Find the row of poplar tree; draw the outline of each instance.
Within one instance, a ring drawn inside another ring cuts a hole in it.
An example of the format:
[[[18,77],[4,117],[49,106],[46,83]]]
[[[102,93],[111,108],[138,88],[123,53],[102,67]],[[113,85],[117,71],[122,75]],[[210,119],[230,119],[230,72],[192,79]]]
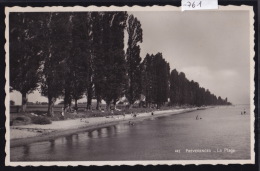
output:
[[[170,73],[169,63],[167,63],[160,52],[154,55],[147,55],[142,62],[140,55],[140,48],[139,43],[142,43],[142,30],[140,21],[132,15],[128,15],[127,12],[46,12],[44,13],[10,13],[9,19],[10,83],[10,89],[18,91],[22,94],[22,110],[26,111],[27,95],[38,89],[42,95],[48,98],[48,115],[53,115],[53,108],[55,101],[59,98],[64,98],[64,106],[70,105],[74,101],[77,106],[77,101],[86,95],[87,99],[87,108],[91,109],[92,99],[97,99],[97,104],[96,108],[100,109],[101,100],[106,101],[108,111],[111,104],[116,104],[121,97],[125,96],[129,102],[131,107],[140,98],[142,93],[145,97],[146,107],[156,103],[158,108],[166,103],[170,97],[170,105],[180,105],[187,104],[200,106],[202,105],[229,104],[227,99],[224,100],[212,94],[207,90],[200,87],[198,83],[186,79],[184,73],[178,73],[175,69]],[[124,42],[126,32],[128,33],[127,40],[127,51],[124,50],[125,43]]]

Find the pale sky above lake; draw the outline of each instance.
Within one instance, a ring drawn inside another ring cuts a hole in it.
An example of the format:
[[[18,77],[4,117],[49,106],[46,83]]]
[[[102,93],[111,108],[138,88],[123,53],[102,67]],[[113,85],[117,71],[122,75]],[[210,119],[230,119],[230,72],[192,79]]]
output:
[[[186,76],[189,80],[193,80],[197,82],[203,87],[210,90],[214,94],[223,98],[228,98],[228,100],[234,104],[249,104],[250,95],[250,70],[249,61],[250,57],[249,36],[249,12],[243,11],[206,11],[184,12],[130,12],[141,21],[143,32],[143,43],[140,44],[141,48],[141,57],[144,58],[147,53],[154,54],[161,52],[163,56],[170,64],[171,70],[176,69],[180,72],[184,72]],[[47,98],[41,97],[39,93],[35,92],[34,94],[29,95],[29,101],[35,102],[36,101],[47,102]],[[21,97],[19,93],[11,93],[11,99],[20,105]]]

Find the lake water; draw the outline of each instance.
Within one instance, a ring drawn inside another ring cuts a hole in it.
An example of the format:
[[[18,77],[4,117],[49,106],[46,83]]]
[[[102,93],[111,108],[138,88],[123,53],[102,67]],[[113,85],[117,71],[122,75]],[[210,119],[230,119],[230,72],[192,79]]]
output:
[[[142,160],[202,160],[209,159],[213,160],[230,159],[250,159],[250,126],[249,105],[218,107],[186,113],[157,118],[153,118],[135,123],[135,125],[121,124],[96,130],[91,132],[83,132],[64,137],[59,138],[49,141],[34,143],[24,146],[11,148],[11,161],[85,161]],[[241,115],[241,112],[245,109],[247,113],[246,115]],[[196,116],[203,119],[196,120]]]

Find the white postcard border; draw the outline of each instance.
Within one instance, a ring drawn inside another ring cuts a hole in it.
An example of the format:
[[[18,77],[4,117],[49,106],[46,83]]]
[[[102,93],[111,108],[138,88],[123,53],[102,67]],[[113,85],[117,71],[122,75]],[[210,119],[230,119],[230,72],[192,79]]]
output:
[[[255,54],[254,49],[254,14],[253,7],[244,5],[240,6],[219,6],[219,10],[202,10],[206,11],[249,11],[250,30],[250,118],[251,146],[250,150],[251,154],[251,160],[162,160],[140,161],[48,161],[36,162],[32,161],[28,162],[16,162],[10,161],[10,125],[9,127],[10,119],[10,109],[9,76],[9,13],[13,12],[71,12],[75,11],[79,12],[94,11],[181,11],[181,7],[167,5],[165,6],[145,6],[147,7],[135,6],[131,7],[127,6],[119,7],[115,6],[103,7],[105,6],[99,7],[95,6],[83,7],[79,6],[69,7],[58,6],[50,7],[20,7],[16,6],[14,7],[6,7],[5,11],[6,17],[5,21],[6,25],[5,35],[6,41],[5,47],[6,55],[5,61],[6,63],[6,70],[5,74],[6,82],[5,88],[6,94],[5,104],[6,108],[6,120],[5,124],[6,132],[5,137],[6,141],[5,152],[6,152],[5,165],[10,166],[77,166],[81,165],[85,166],[89,166],[93,165],[100,166],[111,165],[109,166],[128,165],[173,165],[177,164],[181,165],[196,164],[194,165],[207,164],[214,165],[221,164],[225,165],[232,164],[255,164],[255,139],[254,130],[255,118],[254,109],[255,111],[254,98],[255,87],[254,78],[254,73],[255,63],[253,58]]]

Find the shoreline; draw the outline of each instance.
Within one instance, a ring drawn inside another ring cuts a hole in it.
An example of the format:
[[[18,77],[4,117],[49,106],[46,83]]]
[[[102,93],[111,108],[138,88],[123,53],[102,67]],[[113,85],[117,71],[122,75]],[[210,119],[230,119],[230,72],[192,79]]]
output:
[[[16,138],[10,139],[10,148],[27,145],[33,143],[52,140],[53,139],[85,131],[92,131],[98,129],[115,125],[128,123],[129,121],[138,122],[143,121],[147,119],[160,117],[186,113],[198,110],[199,108],[195,107],[195,108],[180,109],[176,110],[177,109],[158,111],[154,111],[154,115],[151,115],[151,113],[141,113],[136,116],[138,117],[132,117],[130,113],[124,117],[122,115],[120,116],[115,116],[112,118],[101,117],[99,118],[87,118],[84,120],[93,120],[92,123],[88,123],[91,121],[84,123],[82,123],[81,119],[68,120],[62,121],[56,121],[56,126],[57,126],[60,127],[58,129],[54,129],[50,132],[46,132],[41,134],[36,134],[32,136],[20,138]],[[41,130],[45,130],[49,131],[48,127],[51,127],[52,125],[24,125],[22,126],[17,126],[12,128],[15,129],[24,129],[25,131],[29,129]],[[73,123],[72,126],[65,128],[60,128],[61,127],[60,123],[62,123],[63,121],[63,125],[67,123],[64,122],[72,123]],[[211,108],[209,106],[207,107],[200,108],[200,110]],[[54,128],[55,126],[52,122]]]

